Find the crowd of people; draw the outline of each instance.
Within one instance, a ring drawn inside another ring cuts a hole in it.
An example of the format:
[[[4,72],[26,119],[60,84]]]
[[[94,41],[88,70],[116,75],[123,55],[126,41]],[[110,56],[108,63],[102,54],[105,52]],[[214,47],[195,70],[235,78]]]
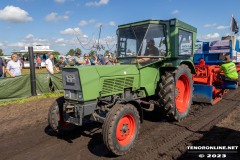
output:
[[[81,52],[77,52],[74,56],[60,57],[58,61],[57,60],[52,53],[49,53],[48,58],[47,60],[45,54],[45,59],[41,59],[41,58],[42,57],[38,56],[34,59],[34,64],[37,69],[42,69],[42,62],[44,62],[46,67],[46,73],[51,75],[54,74],[54,70],[57,72],[61,72],[64,67],[68,66],[72,66],[93,65],[112,65],[117,62],[115,57],[114,59],[111,54],[107,55],[107,58],[102,55],[94,55],[90,58],[88,54],[85,54],[82,56]],[[11,59],[10,61],[6,63],[1,57],[0,60],[0,78],[5,78],[7,73],[11,77],[15,77],[20,76],[23,74],[21,73],[23,66],[24,62],[23,64],[24,59],[26,61],[24,58],[20,58],[16,53],[11,54]]]

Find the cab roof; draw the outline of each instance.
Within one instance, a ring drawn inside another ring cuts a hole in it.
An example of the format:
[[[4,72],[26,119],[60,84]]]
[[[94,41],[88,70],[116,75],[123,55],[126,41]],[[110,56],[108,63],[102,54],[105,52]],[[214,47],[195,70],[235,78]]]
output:
[[[194,32],[197,32],[197,28],[194,27],[182,21],[177,19],[163,20],[158,20],[148,19],[150,20],[145,20],[131,23],[120,25],[118,26],[119,30],[121,28],[126,28],[132,26],[142,25],[147,24],[155,24],[168,23],[172,26],[172,22],[176,22],[173,25],[175,25],[177,27],[188,28],[186,29],[190,30]]]

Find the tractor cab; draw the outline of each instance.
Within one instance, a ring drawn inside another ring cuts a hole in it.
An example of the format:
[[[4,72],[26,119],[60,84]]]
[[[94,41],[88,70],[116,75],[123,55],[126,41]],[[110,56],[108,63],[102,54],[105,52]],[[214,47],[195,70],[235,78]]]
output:
[[[135,63],[140,62],[141,64],[146,63],[157,61],[165,56],[167,52],[166,31],[166,25],[157,23],[154,23],[151,21],[136,25],[130,24],[126,26],[122,27],[120,26],[118,30],[118,58],[120,63]]]
[[[157,62],[170,57],[181,59],[186,56],[189,58],[193,56],[193,41],[195,37],[196,28],[176,19],[172,19],[170,20],[149,20],[133,23],[122,25],[119,26],[117,31],[118,39],[118,44],[117,48],[118,52],[118,62],[122,64],[140,64],[140,66],[143,66]]]

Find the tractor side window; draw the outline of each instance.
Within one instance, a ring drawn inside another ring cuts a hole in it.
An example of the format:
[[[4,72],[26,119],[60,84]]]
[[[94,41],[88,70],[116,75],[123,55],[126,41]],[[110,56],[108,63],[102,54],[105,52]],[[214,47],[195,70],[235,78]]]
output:
[[[179,30],[179,55],[191,55],[192,53],[192,43],[193,39],[192,36],[193,36],[191,32],[186,31],[182,30]]]

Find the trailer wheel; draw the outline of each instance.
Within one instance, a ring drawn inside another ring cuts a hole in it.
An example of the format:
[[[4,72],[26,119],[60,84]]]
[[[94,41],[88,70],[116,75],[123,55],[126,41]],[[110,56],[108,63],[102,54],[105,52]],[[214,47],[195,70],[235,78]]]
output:
[[[75,129],[75,126],[76,125],[65,122],[64,123],[63,116],[63,107],[64,99],[65,98],[61,97],[57,99],[56,100],[51,106],[50,105],[48,116],[48,121],[49,125],[55,132],[60,133],[66,133],[71,131]]]
[[[117,104],[111,109],[107,115],[102,128],[103,141],[106,146],[113,154],[118,155],[123,155],[130,151],[134,144],[135,140],[136,140],[139,133],[140,121],[139,113],[138,112],[136,108],[131,104]]]
[[[160,98],[160,103],[164,108],[166,111],[168,116],[173,118],[178,121],[182,120],[184,118],[188,115],[192,102],[193,84],[192,75],[190,70],[187,65],[182,64],[173,72],[172,73],[166,72],[166,74],[161,77],[161,82],[159,86],[160,88],[159,94]]]

